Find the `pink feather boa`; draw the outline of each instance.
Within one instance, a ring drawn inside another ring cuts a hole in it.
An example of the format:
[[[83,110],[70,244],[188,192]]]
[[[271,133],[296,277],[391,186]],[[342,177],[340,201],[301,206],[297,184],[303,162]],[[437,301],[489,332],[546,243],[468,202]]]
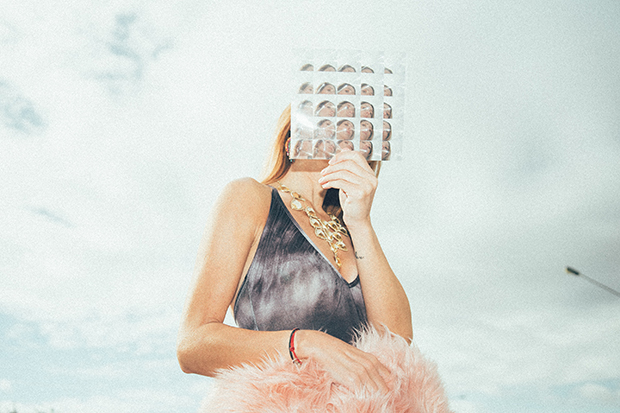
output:
[[[391,390],[388,394],[367,391],[353,392],[333,382],[327,373],[310,360],[296,367],[287,355],[265,361],[259,365],[247,365],[220,371],[208,396],[203,402],[202,413],[360,413],[451,413],[435,364],[426,360],[415,345],[409,346],[404,339],[387,331],[380,333],[373,329],[361,333],[354,346],[375,355],[392,373],[387,382]]]

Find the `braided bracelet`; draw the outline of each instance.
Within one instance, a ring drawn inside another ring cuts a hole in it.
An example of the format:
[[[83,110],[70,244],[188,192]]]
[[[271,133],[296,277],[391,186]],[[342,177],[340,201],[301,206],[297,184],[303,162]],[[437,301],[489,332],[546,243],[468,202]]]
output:
[[[299,329],[300,328],[296,328],[292,330],[289,340],[289,354],[294,364],[299,365],[301,365],[301,361],[297,356],[295,352],[294,339],[295,334]]]

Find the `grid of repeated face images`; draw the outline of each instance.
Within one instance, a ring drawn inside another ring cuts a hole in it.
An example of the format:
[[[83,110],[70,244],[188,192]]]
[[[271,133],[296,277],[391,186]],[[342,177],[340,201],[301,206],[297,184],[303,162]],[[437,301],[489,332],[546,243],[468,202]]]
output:
[[[290,159],[329,159],[344,148],[360,151],[368,161],[383,161],[399,159],[402,153],[406,67],[405,54],[386,54],[382,52],[370,52],[343,50],[297,50],[294,71],[297,88],[294,94],[291,107],[292,113]]]

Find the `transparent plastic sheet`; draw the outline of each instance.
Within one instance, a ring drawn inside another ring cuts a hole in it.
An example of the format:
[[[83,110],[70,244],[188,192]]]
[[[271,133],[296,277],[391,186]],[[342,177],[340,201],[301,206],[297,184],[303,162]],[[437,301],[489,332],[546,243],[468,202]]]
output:
[[[404,117],[406,62],[404,54],[385,54],[381,52],[365,52],[354,50],[296,50],[293,67],[296,89],[291,102],[292,114],[290,159],[329,159],[344,148],[361,151],[368,160],[392,160],[402,158],[402,143],[404,132]]]
[[[404,119],[405,97],[406,75],[406,55],[402,53],[395,53],[393,54],[386,54],[384,60],[384,92],[383,117],[384,129],[382,147],[382,157],[386,159],[402,159],[402,146],[404,138]]]

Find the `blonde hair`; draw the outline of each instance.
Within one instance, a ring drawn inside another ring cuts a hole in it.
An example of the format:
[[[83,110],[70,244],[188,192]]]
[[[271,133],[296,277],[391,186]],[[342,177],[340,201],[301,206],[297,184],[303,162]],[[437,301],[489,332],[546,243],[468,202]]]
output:
[[[268,156],[263,173],[260,180],[264,184],[271,184],[282,178],[289,170],[291,163],[288,158],[286,150],[287,141],[291,135],[291,108],[289,104],[279,117],[276,127],[276,131]]]
[[[260,182],[264,184],[271,184],[279,180],[284,177],[290,168],[291,164],[286,151],[286,145],[290,145],[290,141],[288,141],[291,136],[291,106],[289,105],[283,111],[278,120],[276,127],[276,132],[269,151],[267,160]],[[342,214],[339,203],[338,191],[329,189],[324,201],[323,208],[326,212],[331,213],[341,218]],[[381,165],[381,161],[370,161],[369,164],[378,177]]]

